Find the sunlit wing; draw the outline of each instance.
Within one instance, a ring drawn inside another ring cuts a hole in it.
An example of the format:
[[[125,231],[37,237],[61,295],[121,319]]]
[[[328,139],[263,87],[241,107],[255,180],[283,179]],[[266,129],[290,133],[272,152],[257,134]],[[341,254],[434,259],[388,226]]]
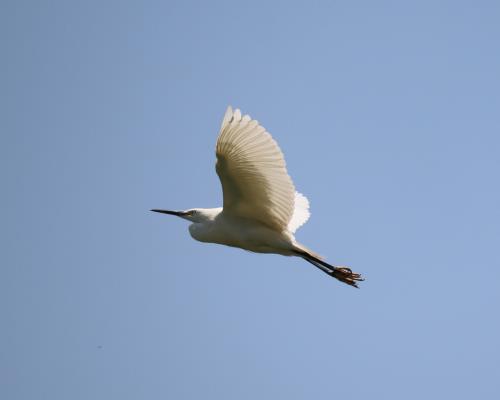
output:
[[[294,211],[291,219],[288,224],[287,229],[294,234],[296,230],[304,224],[306,223],[310,216],[309,207],[309,202],[307,198],[302,194],[298,192],[295,192],[295,200]]]
[[[216,170],[221,181],[223,192],[223,209],[225,213],[256,220],[280,231],[293,228],[293,231],[306,221],[309,215],[307,199],[300,194],[307,204],[298,200],[299,210],[294,213],[296,196],[293,182],[287,172],[284,157],[277,143],[265,129],[247,115],[242,116],[240,110],[228,107],[223,120],[216,147]]]

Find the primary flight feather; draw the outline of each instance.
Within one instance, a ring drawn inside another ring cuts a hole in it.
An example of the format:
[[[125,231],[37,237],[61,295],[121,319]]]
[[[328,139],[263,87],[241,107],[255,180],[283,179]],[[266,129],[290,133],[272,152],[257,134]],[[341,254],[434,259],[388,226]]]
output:
[[[348,267],[339,267],[328,264],[319,256],[296,241],[294,235],[295,231],[309,219],[309,202],[306,197],[296,191],[292,180],[288,174],[283,154],[275,140],[258,122],[247,115],[242,115],[239,109],[234,110],[229,106],[223,119],[216,145],[216,171],[221,181],[223,194],[223,207],[208,209],[191,209],[184,211],[177,211],[154,209],[152,211],[179,216],[192,222],[189,228],[191,236],[198,241],[222,244],[260,253],[270,253],[301,257],[324,272],[347,284],[357,287],[357,281],[363,280],[359,274],[352,272]]]

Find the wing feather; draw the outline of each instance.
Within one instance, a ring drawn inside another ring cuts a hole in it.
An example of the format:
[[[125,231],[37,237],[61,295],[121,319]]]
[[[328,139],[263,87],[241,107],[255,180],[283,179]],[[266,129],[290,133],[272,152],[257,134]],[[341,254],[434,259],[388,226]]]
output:
[[[288,225],[288,230],[293,233],[301,226],[306,223],[310,216],[309,207],[309,202],[307,198],[302,194],[296,191],[295,196],[295,203],[293,215]]]
[[[217,158],[216,169],[222,184],[224,201],[223,206],[224,212],[238,216],[257,220],[264,224],[281,231],[287,229],[294,213],[295,205],[295,190],[292,180],[287,172],[284,157],[277,143],[265,129],[258,122],[247,115],[242,116],[239,109],[234,111],[229,106],[223,120],[216,147],[216,154]]]

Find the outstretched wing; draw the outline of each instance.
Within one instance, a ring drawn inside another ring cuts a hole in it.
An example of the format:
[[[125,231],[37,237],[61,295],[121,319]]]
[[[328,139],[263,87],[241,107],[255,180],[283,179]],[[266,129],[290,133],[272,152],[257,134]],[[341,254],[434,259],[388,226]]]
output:
[[[282,231],[287,229],[294,213],[295,205],[295,189],[292,181],[287,172],[284,157],[277,143],[265,129],[247,115],[242,116],[240,110],[228,107],[223,120],[216,146],[216,170],[221,182],[223,191],[223,212],[230,214],[256,220],[277,230]],[[303,223],[307,218],[302,217],[298,219]],[[297,227],[301,224],[294,224],[293,228]]]

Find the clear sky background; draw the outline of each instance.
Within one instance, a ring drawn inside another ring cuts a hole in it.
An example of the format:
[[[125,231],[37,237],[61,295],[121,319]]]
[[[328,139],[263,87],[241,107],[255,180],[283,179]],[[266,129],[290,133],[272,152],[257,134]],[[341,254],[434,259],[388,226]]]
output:
[[[8,400],[213,399],[498,399],[500,395],[500,3],[493,1],[412,1],[238,2],[24,1],[2,1],[0,17],[2,67],[1,80],[1,115],[0,398]],[[215,207],[221,204],[220,184],[214,170],[214,146],[222,116],[229,103],[258,119],[280,143],[297,188],[310,198],[312,216],[296,237],[335,264],[347,264],[367,278],[359,291],[340,283],[298,259],[248,253],[240,250],[195,242],[188,234],[186,221],[149,212],[151,208]]]

